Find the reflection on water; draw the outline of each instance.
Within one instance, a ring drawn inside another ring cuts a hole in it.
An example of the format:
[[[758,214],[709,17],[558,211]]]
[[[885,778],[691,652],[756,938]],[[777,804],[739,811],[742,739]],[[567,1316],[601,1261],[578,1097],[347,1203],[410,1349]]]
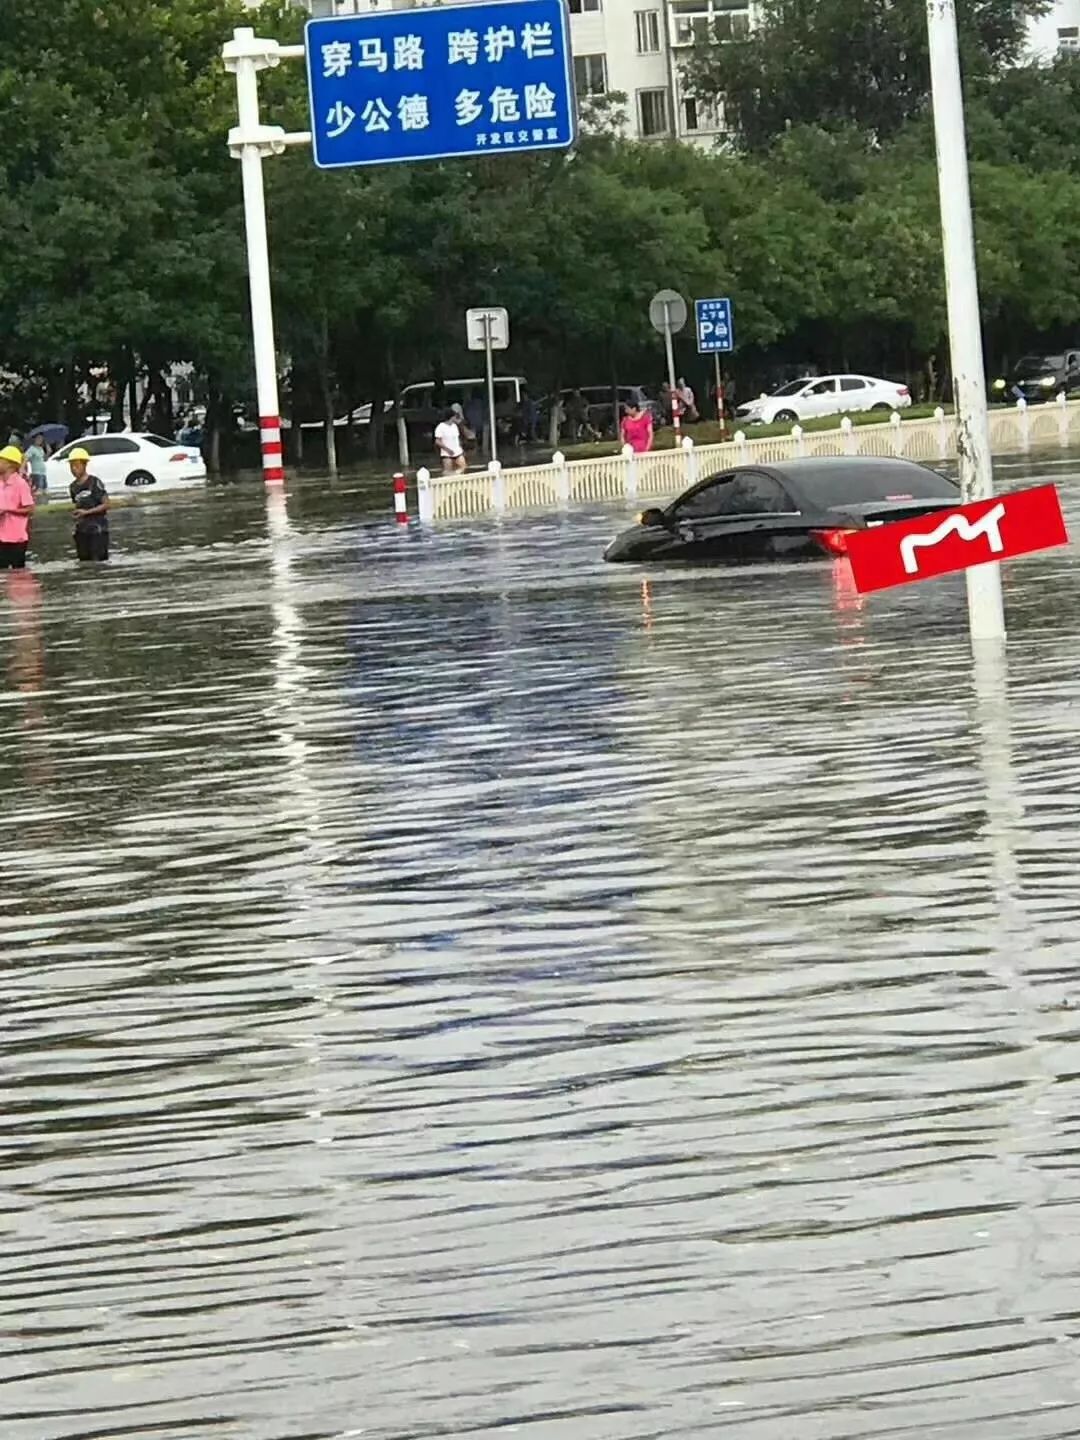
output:
[[[1075,1055],[1080,854],[1075,822],[1078,574],[1070,549],[1007,568],[1010,656],[970,654],[959,578],[861,599],[842,564],[714,572],[602,566],[597,557],[618,518],[605,512],[396,533],[388,502],[368,514],[350,493],[265,497],[256,488],[116,513],[115,563],[86,575],[43,533],[36,574],[10,578],[0,603],[5,871],[0,938],[4,1110],[2,1440],[533,1436],[607,1440],[731,1434],[773,1440],[939,1435],[954,1440],[1062,1440],[1080,1433]],[[1012,477],[1070,475],[1035,460]]]

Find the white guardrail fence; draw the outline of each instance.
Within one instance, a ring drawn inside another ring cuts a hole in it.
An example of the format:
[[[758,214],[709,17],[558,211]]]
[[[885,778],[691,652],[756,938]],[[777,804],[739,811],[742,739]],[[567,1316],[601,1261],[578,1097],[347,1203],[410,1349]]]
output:
[[[789,435],[750,440],[741,431],[729,442],[696,447],[688,436],[680,448],[633,455],[626,446],[621,453],[569,461],[557,451],[549,464],[505,468],[493,461],[486,469],[434,476],[424,468],[417,472],[419,520],[423,523],[532,510],[566,509],[573,503],[669,499],[704,476],[734,465],[816,456],[845,455],[897,456],[924,462],[944,462],[956,457],[956,417],[938,409],[932,418],[904,422],[895,411],[888,423],[854,426],[846,416],[835,430],[805,432],[796,424]],[[992,451],[996,454],[1019,453],[1035,446],[1068,445],[1080,440],[1080,401],[1067,402],[1062,394],[1056,401],[1030,408],[1021,400],[1015,408],[991,410],[989,418]]]

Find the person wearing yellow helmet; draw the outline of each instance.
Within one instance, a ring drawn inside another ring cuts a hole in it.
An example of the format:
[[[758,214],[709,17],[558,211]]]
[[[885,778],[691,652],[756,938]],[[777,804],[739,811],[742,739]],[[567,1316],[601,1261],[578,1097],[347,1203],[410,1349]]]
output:
[[[0,448],[0,569],[24,569],[29,539],[30,518],[34,509],[34,497],[23,472],[24,457],[17,447],[10,445]]]
[[[79,561],[107,561],[109,552],[108,496],[104,483],[89,473],[88,466],[91,457],[85,447],[77,446],[68,452],[67,459],[73,478],[69,492],[74,511],[74,544]]]

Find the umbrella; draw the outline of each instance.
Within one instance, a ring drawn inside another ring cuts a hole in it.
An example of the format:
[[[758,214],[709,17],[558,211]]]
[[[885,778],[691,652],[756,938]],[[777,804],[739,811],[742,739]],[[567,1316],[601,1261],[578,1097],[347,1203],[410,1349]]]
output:
[[[50,423],[30,427],[27,432],[28,437],[39,433],[49,445],[54,447],[62,445],[67,439],[69,432],[69,426],[57,423]]]

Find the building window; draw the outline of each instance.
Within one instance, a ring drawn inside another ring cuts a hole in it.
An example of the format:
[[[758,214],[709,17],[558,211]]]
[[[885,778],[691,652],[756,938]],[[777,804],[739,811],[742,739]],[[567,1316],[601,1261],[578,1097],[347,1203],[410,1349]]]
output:
[[[1075,50],[1080,49],[1080,26],[1067,26],[1059,27],[1057,32],[1060,50]]]
[[[750,32],[750,14],[747,0],[674,0],[671,6],[672,28],[672,45],[685,46],[698,42],[724,41],[744,38]]]
[[[695,97],[686,96],[681,99],[682,126],[684,134],[711,133],[720,129],[718,109],[713,104]]]
[[[670,125],[668,109],[668,93],[666,89],[638,90],[639,131],[642,137],[653,137],[669,134]]]
[[[606,63],[604,54],[574,56],[574,65],[575,90],[578,98],[605,94],[607,89],[606,76]]]
[[[569,9],[571,14],[578,14],[592,12],[599,12],[602,8],[602,0],[569,0]]]
[[[660,49],[660,33],[659,10],[641,10],[635,13],[637,44],[637,53],[641,55],[658,53]]]

